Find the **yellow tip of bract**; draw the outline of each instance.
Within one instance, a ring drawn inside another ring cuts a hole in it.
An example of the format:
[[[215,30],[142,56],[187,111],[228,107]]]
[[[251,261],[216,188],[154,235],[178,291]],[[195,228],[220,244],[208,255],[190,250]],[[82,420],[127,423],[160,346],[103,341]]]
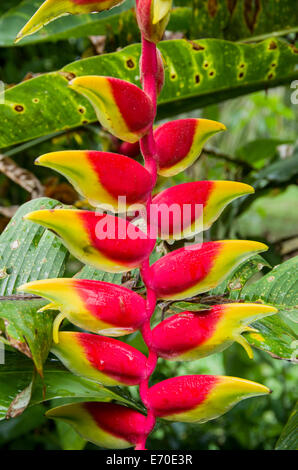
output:
[[[106,10],[111,8],[122,2],[124,0],[106,0],[96,1],[96,0],[83,4],[73,0],[46,0],[22,29],[18,34],[15,41],[16,43],[25,37],[33,34],[52,21],[64,15],[71,14],[83,14]]]
[[[227,388],[232,389],[235,395],[238,393],[242,395],[242,399],[246,397],[263,395],[270,394],[271,390],[266,386],[262,384],[248,380],[235,377],[225,376],[221,376],[219,383],[223,383]]]
[[[153,21],[152,19],[153,24],[156,24],[161,21],[164,17],[170,13],[172,6],[172,0],[152,0],[153,2]]]

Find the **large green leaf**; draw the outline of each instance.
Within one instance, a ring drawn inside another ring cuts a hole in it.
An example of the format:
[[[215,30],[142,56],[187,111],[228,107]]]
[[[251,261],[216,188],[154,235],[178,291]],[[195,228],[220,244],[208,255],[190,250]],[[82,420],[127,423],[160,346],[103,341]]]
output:
[[[166,85],[159,98],[158,114],[159,118],[202,107],[261,89],[268,88],[292,81],[298,74],[295,65],[298,61],[297,50],[284,42],[276,39],[270,39],[254,45],[244,44],[237,44],[215,39],[188,42],[184,40],[163,41],[159,46],[166,63]],[[68,81],[75,76],[95,74],[114,76],[140,85],[138,63],[140,55],[140,44],[135,44],[115,53],[98,56],[74,62],[58,72],[43,75],[24,82],[6,91],[4,104],[0,104],[0,122],[2,123],[0,137],[0,147],[6,147],[54,132],[74,128],[96,120],[95,114],[89,102],[68,87]]]
[[[298,450],[298,435],[297,431],[298,425],[298,404],[297,402],[293,410],[285,427],[284,428],[276,445],[276,450]]]
[[[5,296],[11,295],[15,293],[18,286],[29,281],[54,277],[59,277],[63,275],[68,252],[57,237],[54,234],[38,225],[22,219],[24,215],[32,211],[44,208],[50,209],[57,206],[60,202],[47,198],[39,198],[22,205],[10,222],[0,237],[0,295]]]
[[[42,300],[37,300],[9,300],[0,302],[0,319],[3,319],[5,323],[5,335],[11,345],[32,359],[39,374],[42,375],[43,364],[47,357],[52,343],[52,323],[55,316],[55,312],[47,311],[40,313],[36,312],[47,303]]]
[[[118,393],[118,389],[110,389],[103,387],[92,381],[81,377],[76,376],[69,372],[57,361],[49,361],[45,364],[44,371],[44,382],[37,376],[34,386],[30,406],[38,404],[44,401],[52,400],[65,399],[87,401],[109,401],[113,400],[136,406],[129,400]],[[4,419],[13,400],[28,387],[32,378],[32,362],[21,355],[12,353],[6,353],[5,364],[0,366],[0,420]]]
[[[283,35],[290,31],[296,31],[298,27],[298,12],[293,0],[260,0],[256,2],[237,0],[232,1],[222,0],[213,1],[207,0],[194,0],[190,2],[178,0],[174,2],[177,7],[173,10],[168,28],[172,31],[182,31],[190,38],[221,38],[231,40],[236,40],[267,36],[273,33]],[[126,0],[122,5],[108,12],[92,15],[70,16],[58,19],[55,23],[49,24],[36,34],[25,39],[17,45],[23,45],[47,41],[55,41],[68,38],[86,37],[92,35],[121,34],[128,43],[138,34],[134,13],[130,10],[134,5],[134,0]],[[19,31],[34,13],[43,0],[25,0],[13,8],[0,19],[0,46],[12,46],[15,38]],[[9,10],[7,6],[0,12]]]
[[[292,321],[297,322],[298,320],[298,283],[297,279],[298,265],[298,256],[296,256],[275,267],[271,271],[258,281],[244,287],[241,292],[241,298],[247,301],[260,301],[275,306],[285,317]]]

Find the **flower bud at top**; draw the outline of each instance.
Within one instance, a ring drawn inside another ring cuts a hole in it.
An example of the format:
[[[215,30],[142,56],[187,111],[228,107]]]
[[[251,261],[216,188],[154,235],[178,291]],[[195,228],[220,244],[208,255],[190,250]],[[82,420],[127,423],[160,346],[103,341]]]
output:
[[[159,42],[162,38],[169,20],[172,7],[172,0],[137,0],[137,4],[136,13],[138,24],[142,34],[146,40],[155,43]]]

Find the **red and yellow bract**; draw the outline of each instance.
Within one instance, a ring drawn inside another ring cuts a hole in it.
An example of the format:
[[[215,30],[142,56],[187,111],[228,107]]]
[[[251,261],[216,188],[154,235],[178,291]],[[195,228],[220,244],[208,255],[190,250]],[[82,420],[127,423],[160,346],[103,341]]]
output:
[[[60,419],[65,422],[72,425],[75,429],[84,439],[88,440],[101,447],[115,449],[122,449],[132,447],[136,445],[143,439],[146,426],[146,417],[140,413],[130,408],[117,404],[94,402],[88,402],[86,403],[78,403],[62,406],[49,410],[46,414],[49,418],[56,419]]]
[[[216,418],[225,413],[236,404],[242,400],[251,397],[258,396],[270,393],[268,388],[258,383],[238,378],[225,376],[199,375],[190,375],[172,378],[158,383],[149,389],[149,402],[155,415],[171,421],[175,421],[193,423],[202,423]]]
[[[151,288],[155,291],[158,298],[167,300],[176,300],[194,296],[207,291],[215,287],[227,277],[229,273],[241,263],[253,255],[269,249],[264,243],[245,240],[224,240],[222,241],[208,242],[200,244],[192,245],[171,252],[154,263],[151,267]]]
[[[53,346],[52,351],[70,371],[77,375],[93,380],[107,386],[116,386],[123,385],[128,386],[137,385],[145,378],[146,370],[146,357],[136,349],[116,339],[87,333],[73,332],[59,332],[59,342]]]
[[[88,200],[91,205],[96,206],[107,207],[117,212],[125,212],[129,206],[146,203],[152,189],[152,179],[150,173],[139,163],[123,155],[108,152],[88,151],[61,151],[43,155],[35,161],[36,164],[54,169],[65,176],[71,182],[78,192]]]
[[[157,325],[153,330],[153,347],[159,356],[169,360],[177,361],[186,361],[195,360],[222,351],[231,345],[235,341],[241,344],[245,349],[250,357],[252,357],[252,351],[250,346],[246,339],[241,334],[247,331],[255,331],[248,326],[250,323],[277,312],[276,308],[266,305],[254,303],[225,303],[227,304],[216,305],[208,310],[193,312],[187,311],[171,316]]]

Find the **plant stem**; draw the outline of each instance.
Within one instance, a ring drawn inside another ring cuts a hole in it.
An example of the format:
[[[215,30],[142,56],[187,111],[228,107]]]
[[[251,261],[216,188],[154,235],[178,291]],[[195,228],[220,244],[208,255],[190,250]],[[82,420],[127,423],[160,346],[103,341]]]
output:
[[[139,389],[142,401],[147,409],[147,420],[143,438],[136,447],[136,450],[146,450],[146,442],[147,438],[154,428],[156,420],[149,403],[148,396],[149,381],[151,376],[155,369],[157,361],[157,355],[152,349],[152,333],[150,321],[156,306],[156,295],[152,287],[149,257],[143,263],[141,267],[141,275],[147,291],[146,308],[147,319],[141,330],[142,335],[149,352],[146,365],[146,377],[141,383]],[[157,95],[157,54],[156,45],[142,38],[142,47],[141,72],[143,89],[151,99],[156,115]],[[153,121],[152,126],[147,135],[142,138],[140,142],[140,146],[145,162],[145,168],[150,172],[152,179],[152,190],[155,185],[157,178],[156,145],[154,140],[153,127]],[[152,198],[150,197],[147,203],[147,231],[151,237],[150,224],[150,213]]]

